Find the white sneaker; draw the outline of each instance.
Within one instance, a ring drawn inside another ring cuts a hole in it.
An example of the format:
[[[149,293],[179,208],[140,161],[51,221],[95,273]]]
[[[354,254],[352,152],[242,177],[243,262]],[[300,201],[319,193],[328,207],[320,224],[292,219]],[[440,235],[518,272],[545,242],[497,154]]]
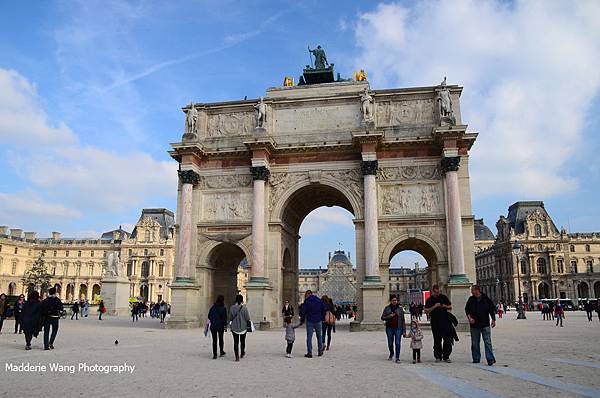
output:
[[[288,358],[292,358],[292,355],[290,354],[286,354],[287,359]]]

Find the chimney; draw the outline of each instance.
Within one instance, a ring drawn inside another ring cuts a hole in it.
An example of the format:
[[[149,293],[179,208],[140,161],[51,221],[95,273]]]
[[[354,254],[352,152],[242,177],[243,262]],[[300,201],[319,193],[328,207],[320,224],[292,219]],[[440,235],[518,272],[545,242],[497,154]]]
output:
[[[22,233],[24,231],[21,229],[10,229],[11,235],[11,237],[20,238],[22,237]]]
[[[25,232],[24,235],[26,240],[35,240],[36,238],[36,232]]]
[[[5,235],[7,234],[8,226],[0,226],[0,235]]]
[[[351,262],[351,254],[352,253],[348,252],[348,258]]]
[[[329,255],[328,261],[329,260],[330,262],[331,258],[331,252],[328,253]]]
[[[52,232],[52,240],[60,240],[61,236],[61,233],[59,232]]]

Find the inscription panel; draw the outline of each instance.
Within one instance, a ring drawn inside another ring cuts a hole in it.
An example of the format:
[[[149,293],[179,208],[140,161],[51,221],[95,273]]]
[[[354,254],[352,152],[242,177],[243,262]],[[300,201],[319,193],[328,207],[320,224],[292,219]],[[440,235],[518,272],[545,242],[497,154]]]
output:
[[[273,124],[275,134],[286,134],[307,132],[328,130],[332,131],[339,130],[355,129],[360,127],[361,119],[361,112],[359,103],[357,98],[356,104],[338,105],[289,109],[275,109]]]

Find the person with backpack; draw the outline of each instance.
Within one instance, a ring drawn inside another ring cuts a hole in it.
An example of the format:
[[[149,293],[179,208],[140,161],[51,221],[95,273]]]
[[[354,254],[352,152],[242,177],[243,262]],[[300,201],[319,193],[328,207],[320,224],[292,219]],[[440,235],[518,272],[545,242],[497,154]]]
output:
[[[237,362],[245,357],[245,351],[246,335],[248,331],[252,331],[251,326],[251,321],[249,312],[247,308],[243,303],[243,296],[239,294],[236,297],[234,305],[231,306],[230,311],[230,327],[234,342],[234,347],[235,361]]]
[[[322,325],[322,334],[323,346],[325,346],[325,350],[329,350],[330,347],[332,330],[334,328],[336,320],[335,315],[335,308],[331,299],[327,295],[323,295],[321,299],[325,307],[325,314],[324,321]]]
[[[216,300],[215,304],[210,309],[208,315],[208,319],[210,322],[210,330],[212,338],[213,359],[217,359],[217,337],[219,342],[220,354],[221,357],[225,355],[224,346],[224,340],[223,338],[227,323],[227,311],[224,302],[224,295],[219,295]]]
[[[390,304],[384,308],[381,318],[385,323],[389,354],[388,360],[392,360],[395,354],[395,362],[400,364],[401,339],[406,329],[405,324],[405,315],[403,307],[398,302],[397,295],[390,295]]]

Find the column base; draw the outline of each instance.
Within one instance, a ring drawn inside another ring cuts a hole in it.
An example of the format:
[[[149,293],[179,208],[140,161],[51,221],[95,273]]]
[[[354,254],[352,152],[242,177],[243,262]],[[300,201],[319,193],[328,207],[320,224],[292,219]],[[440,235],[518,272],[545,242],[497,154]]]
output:
[[[251,287],[267,287],[269,286],[269,282],[268,278],[264,277],[251,277],[246,285],[246,287],[250,286]]]
[[[268,330],[271,326],[271,316],[269,307],[271,287],[268,282],[268,278],[252,278],[246,285],[245,284],[247,297],[247,307],[251,318],[258,330]]]
[[[184,329],[200,327],[200,321],[197,308],[199,288],[195,286],[193,280],[186,278],[177,278],[171,285],[171,315],[166,324],[167,329]]]
[[[451,302],[453,309],[452,313],[455,315],[459,323],[457,327],[456,326],[457,331],[465,331],[469,330],[469,323],[464,310],[467,301],[471,294],[470,290],[472,283],[449,283],[447,286],[447,295]]]
[[[385,324],[381,321],[373,323],[374,322],[358,321],[354,321],[350,323],[350,329],[349,327],[350,332],[354,332],[375,331],[385,331]]]
[[[379,276],[365,276],[363,284],[364,283],[373,284],[371,283],[381,284],[381,277]]]
[[[361,287],[363,302],[362,301],[363,309],[362,307],[361,329],[370,329],[371,325],[382,324],[381,315],[385,302],[384,294],[385,286],[383,283],[374,281],[368,281],[366,278]]]

